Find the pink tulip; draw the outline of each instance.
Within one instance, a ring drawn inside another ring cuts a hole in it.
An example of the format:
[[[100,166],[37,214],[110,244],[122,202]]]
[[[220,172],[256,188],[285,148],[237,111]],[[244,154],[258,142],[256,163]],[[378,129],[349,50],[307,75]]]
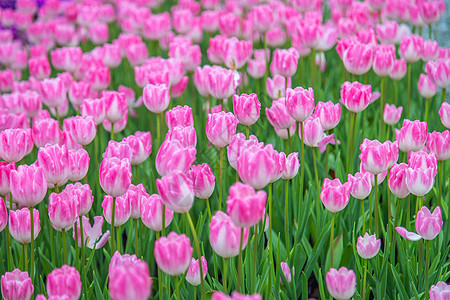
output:
[[[100,53],[102,53],[101,58],[102,61],[105,66],[109,68],[115,68],[119,66],[121,64],[122,60],[121,50],[118,44],[104,44],[102,48],[101,49]]]
[[[1,289],[2,295],[5,300],[11,300],[18,299],[27,300],[31,299],[34,291],[34,287],[30,278],[27,271],[23,272],[18,269],[16,269],[11,272],[7,272],[1,276]]]
[[[62,186],[68,179],[69,169],[69,151],[65,145],[61,146],[57,145],[47,145],[39,149],[36,162],[37,166],[41,167],[44,171],[47,179],[47,183],[50,188],[54,187],[54,185]]]
[[[417,234],[409,231],[402,227],[395,227],[396,231],[403,237],[409,240],[413,241],[417,241],[423,238],[425,240],[433,240],[439,234],[441,230],[443,225],[441,209],[438,205],[431,214],[430,210],[427,207],[423,206],[417,213],[415,224]]]
[[[192,183],[190,179],[183,173],[179,171],[175,171],[172,175],[168,175],[164,176],[160,179],[157,179],[156,183],[158,191],[161,196],[163,203],[169,208],[175,212],[180,213],[185,213],[189,211],[193,204],[194,198],[194,192]]]
[[[228,12],[229,13],[224,13],[220,15],[219,20],[219,29],[220,33],[229,36],[239,36],[241,32],[241,27],[243,22],[240,17],[236,16],[234,13]]]
[[[325,178],[323,182],[322,190],[320,194],[320,197],[326,209],[333,213],[339,212],[344,209],[347,205],[350,199],[351,183],[349,182],[342,184],[338,178],[332,180]]]
[[[33,117],[37,115],[42,108],[42,103],[40,95],[36,92],[27,90],[26,92],[21,93],[21,106],[24,113],[29,117]]]
[[[442,133],[434,131],[433,133],[429,133],[428,136],[426,145],[428,149],[436,155],[438,161],[444,161],[450,158],[450,134],[448,130],[447,130],[443,132]]]
[[[411,121],[406,118],[403,122],[403,125],[399,132],[397,136],[397,140],[399,144],[399,149],[404,152],[419,151],[425,144],[427,138],[428,132],[428,127],[426,122],[420,122],[419,120]]]
[[[69,298],[66,299],[74,300],[78,299],[81,295],[81,291],[82,285],[79,274],[75,267],[64,265],[61,268],[55,269],[48,275],[47,280],[47,292],[50,298],[58,296],[61,297],[65,296]]]
[[[388,169],[389,161],[389,151],[390,149],[386,143],[383,144],[377,140],[372,140],[364,139],[363,143],[360,146],[361,153],[359,157],[361,160],[362,167],[367,171],[375,175],[382,173]]]
[[[430,289],[429,294],[430,300],[443,300],[447,299],[450,295],[450,286],[445,283],[446,282],[440,281],[435,284],[437,285],[432,285]]]
[[[448,88],[450,85],[450,60],[447,60],[439,59],[436,61],[429,61],[426,65],[425,70],[427,74],[431,80],[437,87],[442,88]]]
[[[64,190],[58,194],[54,193],[50,194],[48,208],[49,218],[52,225],[57,231],[68,230],[73,227],[79,216],[80,212],[80,202],[74,199],[72,194],[68,191]]]
[[[192,182],[195,196],[201,199],[206,199],[210,198],[214,190],[215,184],[215,177],[211,169],[208,164],[205,163],[200,165],[192,165],[187,175]]]
[[[419,196],[423,196],[427,194],[432,188],[434,184],[436,172],[434,168],[428,168],[424,169],[420,168],[412,168],[410,167],[406,169],[406,185],[409,191],[414,195]]]
[[[261,105],[256,94],[252,93],[253,94],[247,95],[248,94],[235,95],[233,100],[234,114],[239,121],[241,123],[246,126],[250,126],[254,124],[259,119],[260,113]]]
[[[231,295],[232,296],[227,296],[227,295],[221,292],[216,292],[212,295],[211,300],[261,300],[263,299],[261,295],[256,293],[252,295],[247,295],[241,294],[235,291],[233,291]]]
[[[436,94],[437,90],[437,88],[433,83],[429,77],[424,74],[420,74],[419,80],[418,83],[418,88],[420,95],[426,99],[430,99],[431,98]]]
[[[397,197],[401,199],[404,198],[410,194],[406,184],[406,174],[408,167],[409,166],[404,163],[399,163],[401,164],[396,164],[390,169],[389,180],[388,179],[389,188],[393,194]]]
[[[72,149],[69,152],[69,166],[68,179],[74,182],[83,179],[87,174],[89,168],[89,164],[90,158],[88,152],[83,149],[76,150]]]
[[[445,127],[450,129],[450,104],[443,102],[439,110],[439,113],[441,120],[442,123]]]
[[[14,76],[12,70],[7,69],[7,70],[0,71],[0,92],[4,92],[3,93],[11,91],[14,79]]]
[[[231,141],[230,143],[227,147],[227,157],[230,165],[235,169],[237,169],[237,160],[242,151],[249,146],[258,143],[258,142],[257,138],[253,135],[250,136],[248,141],[246,138],[244,134],[242,133],[238,133],[233,136]]]
[[[407,68],[406,63],[404,59],[396,59],[394,62],[393,67],[390,74],[389,75],[390,78],[397,81],[402,79],[406,74],[407,72]]]
[[[93,202],[93,197],[91,188],[88,184],[84,184],[84,185],[78,182],[74,184],[68,184],[63,191],[69,195],[69,199],[75,202],[79,202],[79,216],[83,216],[88,214],[91,209]],[[66,197],[63,194],[62,198]]]
[[[90,85],[88,82],[81,81],[79,82],[73,81],[70,85],[68,91],[68,96],[71,103],[76,107],[77,107],[82,104],[84,100],[89,98],[91,94]]]
[[[413,35],[409,36],[404,36],[401,40],[400,46],[399,49],[400,56],[408,63],[412,63],[416,62],[421,58],[423,50],[423,38],[420,36],[416,35]]]
[[[108,26],[106,23],[98,22],[91,25],[88,30],[88,34],[89,38],[95,45],[99,45],[103,44],[107,42],[109,37],[109,31]]]
[[[164,13],[150,15],[144,24],[144,29],[142,33],[145,38],[151,40],[159,40],[163,38],[170,31],[171,27],[171,20],[169,12],[162,12]]]
[[[280,75],[276,74],[276,76],[275,74],[272,81],[272,79],[268,77],[267,80],[266,85],[267,93],[271,99],[279,99],[285,96],[286,89],[291,87],[291,80],[292,79],[288,78],[287,79]]]
[[[30,207],[36,206],[38,204],[43,200],[46,195],[47,191],[47,181],[45,173],[43,168],[35,165],[27,166],[29,165],[20,165],[17,170],[12,170],[10,174],[10,187],[13,198],[16,202],[23,206]],[[31,181],[34,184],[30,184]]]
[[[41,56],[43,57],[39,57],[31,58],[29,59],[28,64],[30,76],[34,77],[38,80],[42,80],[50,77],[51,69],[50,64],[46,56]]]
[[[252,54],[252,43],[249,41],[239,41],[236,37],[232,37],[227,39],[223,45],[222,53],[223,57],[224,63],[227,67],[233,70],[238,70],[242,68],[247,62],[250,58]]]
[[[296,49],[292,48],[287,49],[276,49],[273,54],[272,65],[271,63],[271,68],[273,75],[278,74],[284,77],[292,77],[296,73],[297,69],[297,65],[299,57],[299,54]]]
[[[186,279],[191,285],[196,286],[200,285],[201,283],[200,270],[200,263],[198,259],[197,260],[193,258],[192,258],[187,272],[186,275]],[[201,266],[203,274],[203,279],[205,279],[208,271],[207,262],[204,256],[202,256],[201,259]]]
[[[189,77],[188,76],[184,76],[179,82],[171,87],[171,93],[173,98],[177,98],[181,96],[184,92],[186,90],[189,79]]]
[[[332,268],[327,272],[326,277],[326,282],[328,290],[331,296],[336,299],[351,299],[355,292],[356,286],[356,278],[355,274],[352,270],[348,270],[346,267],[342,267],[338,270]]]
[[[315,104],[314,99],[314,92],[312,88],[304,89],[301,87],[297,87],[294,89],[288,88],[286,91],[286,109],[290,116],[298,122],[302,122],[306,120],[313,113]]]
[[[94,120],[94,122],[98,125],[102,123],[105,117],[105,102],[100,99],[96,99],[92,100],[87,99],[83,101],[83,102],[80,106],[80,112],[82,116],[92,116]]]
[[[143,97],[144,103],[148,110],[154,113],[160,113],[166,110],[169,105],[170,101],[170,96],[168,87],[163,84],[152,85],[154,84],[148,84],[144,89],[143,93]]]
[[[93,117],[89,116],[84,117],[82,116],[74,116],[64,120],[64,129],[70,133],[72,137],[75,142],[84,146],[90,144],[96,135],[97,129]]]
[[[292,137],[291,138],[295,135],[296,127],[297,127],[295,122],[290,128],[286,129],[279,129],[274,127],[275,133],[281,138],[285,140],[288,140],[288,136]],[[288,133],[289,130],[289,135]]]
[[[373,69],[376,74],[381,77],[388,76],[391,72],[394,65],[395,57],[395,45],[380,45],[375,48],[373,59]]]
[[[235,93],[234,75],[232,71],[218,66],[213,66],[210,70],[208,74],[209,88],[210,94],[215,98],[221,100],[227,99]]]
[[[393,21],[383,21],[383,23],[379,24],[376,25],[376,30],[377,36],[383,44],[394,44],[396,40],[398,29],[398,24],[397,22],[392,20]]]
[[[50,55],[53,67],[58,70],[62,70],[74,73],[79,67],[81,63],[82,59],[82,49],[79,47],[64,47],[62,48],[57,48],[51,51]]]
[[[356,43],[358,44],[353,44],[348,47],[343,54],[343,58],[342,59],[345,67],[347,71],[355,75],[360,75],[364,74],[368,72],[372,66],[373,56],[373,50],[371,45],[362,44]]]
[[[215,253],[224,258],[236,257],[239,253],[240,242],[241,228],[235,225],[227,214],[221,211],[217,211],[211,220],[210,226],[210,232],[209,237],[211,245]],[[244,228],[244,234],[242,248],[243,249],[246,247],[248,239],[248,228]]]
[[[91,85],[91,89],[94,91],[101,91],[107,89],[110,84],[111,78],[110,70],[106,67],[100,67],[92,67],[87,71],[85,75],[84,80],[88,81]]]
[[[423,47],[421,55],[421,59],[425,62],[427,62],[432,60],[436,60],[438,58],[439,50],[439,46],[437,42],[432,40],[427,40],[423,42]]]
[[[285,161],[285,164],[283,164],[283,173],[280,177],[286,180],[289,180],[293,178],[297,175],[300,164],[298,156],[298,152],[293,152],[288,155]],[[285,155],[284,153],[281,154]]]
[[[320,143],[321,143],[325,136],[325,134],[319,118],[311,117],[307,119],[306,119],[303,124],[303,143],[308,146],[311,147],[318,147]],[[301,131],[299,126],[299,136],[301,139]]]
[[[6,129],[0,133],[0,157],[4,160],[8,162],[18,162],[24,158],[32,150],[33,146],[31,135],[31,130],[19,129]]]
[[[24,208],[17,210],[9,210],[9,222],[8,220],[9,227],[9,231],[12,237],[18,242],[25,245],[31,242],[31,227],[30,212],[28,208]],[[41,229],[39,216],[39,212],[37,209],[33,209],[33,213],[34,235],[33,240],[35,240],[39,234]]]
[[[83,226],[83,233],[84,233],[83,237],[84,239],[83,244],[87,247],[91,249],[99,249],[103,247],[106,243],[110,235],[109,229],[104,234],[102,233],[103,217],[99,216],[94,216],[94,224],[92,227],[87,217],[83,216],[82,218]],[[73,236],[75,240],[75,230],[77,230],[78,240],[78,246],[81,247],[81,242],[80,225],[78,220],[74,226]]]
[[[292,280],[291,270],[287,262],[281,262],[280,265],[282,271],[284,276],[285,277],[287,282],[290,283]],[[293,268],[292,266],[292,270],[295,275],[295,273],[294,266]]]
[[[135,43],[128,46],[125,49],[126,56],[131,66],[138,66],[144,64],[146,59],[148,58],[148,50],[146,44],[142,42],[138,42],[140,43]]]
[[[179,235],[174,232],[170,232],[167,237],[162,237],[155,241],[154,250],[154,254],[155,260],[159,268],[164,272],[170,275],[175,276],[182,274],[188,269],[192,256],[193,249],[192,249],[189,238],[184,234]]]
[[[136,255],[125,254],[121,256],[117,250],[111,260],[108,273],[109,281],[109,291],[110,297],[114,300],[124,300],[128,299],[143,300],[147,300],[150,296],[152,288],[152,280],[147,263],[143,260],[137,259]]]
[[[130,146],[127,142],[124,141],[118,142],[110,140],[107,147],[106,147],[105,151],[102,155],[103,159],[107,159],[115,157],[116,158],[121,159],[119,160],[126,159],[131,160],[132,154],[132,150]]]
[[[371,178],[370,173],[363,173],[357,172],[354,176],[350,174],[348,174],[348,182],[352,183],[351,184],[351,187],[350,192],[353,197],[360,200],[364,200],[365,199],[369,196],[372,189],[372,182]]]
[[[158,172],[161,176],[169,175],[178,170],[184,173],[188,171],[194,161],[195,161],[196,149],[192,147],[184,147],[180,142],[176,140],[170,141],[165,141],[161,146],[156,157],[155,164],[156,168]]]
[[[266,73],[266,61],[265,59],[261,60],[257,59],[250,59],[248,62],[247,67],[247,71],[248,75],[255,79],[259,79],[263,78],[265,73]]]
[[[179,105],[169,110],[165,113],[165,117],[167,125],[169,130],[171,130],[178,126],[187,127],[193,127],[194,125],[193,115],[192,112],[192,108],[188,106],[183,106],[183,107]]]
[[[381,241],[380,239],[377,239],[375,234],[370,236],[367,232],[363,235],[365,236],[360,236],[358,237],[356,246],[358,254],[364,259],[370,259],[377,255],[380,249]]]
[[[123,195],[127,190],[131,182],[132,176],[130,160],[126,158],[120,159],[114,157],[103,160],[100,166],[99,173],[99,181],[101,186],[105,193],[113,197],[118,197]]]
[[[127,194],[123,194],[125,195],[120,196],[115,199],[115,203],[114,226],[118,227],[126,223],[129,219],[131,215],[131,205],[130,200],[127,196]],[[113,198],[109,195],[105,195],[102,203],[103,213],[105,219],[110,225],[112,221],[112,212]]]
[[[4,201],[0,196],[0,232],[4,230],[7,224],[8,220],[8,212]],[[11,201],[11,198],[8,200]]]
[[[116,134],[124,130],[127,125],[128,117],[128,111],[126,111],[123,117],[118,121],[114,123],[114,133]],[[102,123],[103,127],[107,132],[111,132],[112,128],[112,123],[106,119],[104,119]]]
[[[275,19],[274,13],[272,9],[269,5],[257,5],[259,6],[254,6],[252,9],[252,13],[254,28],[255,31],[262,33],[269,31],[273,26],[274,25],[276,20]]]
[[[141,211],[140,204],[143,198],[149,196],[146,190],[143,185],[144,184],[139,184],[136,186],[132,184],[131,184],[127,192],[122,196],[128,198],[130,203],[131,211],[131,218],[134,219],[139,219],[141,214]]]
[[[63,104],[63,103],[67,98],[67,94],[66,96],[67,91],[64,85],[62,80],[58,78],[52,78],[50,79],[45,79],[39,83],[39,90],[41,95],[42,103],[49,107],[55,108]]]
[[[142,132],[138,131],[133,135],[131,135],[123,139],[123,142],[128,144],[130,148],[131,152],[131,165],[140,165],[148,158],[152,151],[152,140],[150,132]]]
[[[231,112],[227,113],[223,112],[208,114],[207,118],[206,129],[206,133],[208,138],[211,143],[220,148],[227,146],[230,142],[232,137],[236,132],[236,127],[238,123],[238,120]]]
[[[16,165],[14,162],[9,163],[2,161],[0,163],[0,195],[4,196],[10,193],[10,177],[11,171],[16,170],[17,170]]]
[[[358,82],[351,83],[347,81],[342,84],[340,93],[341,99],[348,110],[352,112],[357,113],[362,111],[367,108],[367,107],[372,101],[372,87],[369,85],[364,85]]]
[[[274,100],[271,107],[266,109],[266,115],[269,122],[273,127],[280,129],[286,129],[291,127],[296,121],[292,118],[287,109],[288,107],[294,110],[296,109],[289,106],[284,98],[280,98],[279,100]],[[291,102],[295,101],[294,96]],[[292,105],[302,105],[296,103]]]
[[[341,117],[341,107],[339,103],[334,104],[332,101],[324,102],[319,101],[316,106],[314,114],[318,117],[322,126],[324,130],[330,130],[336,127],[340,121]]]
[[[400,119],[403,109],[403,107],[399,106],[400,107],[396,107],[394,104],[390,105],[387,103],[386,102],[383,114],[383,119],[386,124],[391,125],[395,125]]]
[[[252,145],[240,153],[240,154],[237,158],[237,170],[239,175],[243,182],[250,185],[256,189],[261,189],[265,187],[271,181],[272,177],[277,171],[277,166],[275,162],[272,157],[271,153],[267,147],[263,147],[256,145]],[[281,173],[282,175],[282,168]]]
[[[123,93],[112,91],[104,91],[101,95],[101,99],[105,104],[105,119],[112,123],[118,122],[127,114],[128,104]]]
[[[163,205],[162,198],[157,194],[153,194],[151,195],[142,197],[140,205],[141,205],[140,217],[145,226],[146,226],[152,230],[158,232],[162,230],[162,209]],[[167,207],[165,207],[165,227],[167,228],[170,224],[173,218],[174,212]]]
[[[197,135],[194,127],[185,127],[177,126],[166,134],[165,140],[166,142],[170,142],[175,141],[180,143],[181,144],[181,148],[195,149],[197,142]]]
[[[254,188],[248,185],[238,182],[230,187],[229,195],[227,201],[227,212],[234,224],[239,227],[249,228],[259,223],[264,213],[267,196],[264,191],[255,192]]]

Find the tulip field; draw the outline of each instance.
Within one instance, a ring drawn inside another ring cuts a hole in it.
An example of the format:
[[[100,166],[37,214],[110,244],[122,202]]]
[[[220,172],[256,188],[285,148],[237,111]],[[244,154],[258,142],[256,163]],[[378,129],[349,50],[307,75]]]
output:
[[[446,98],[450,82],[450,50],[436,41],[449,3],[440,0],[53,0],[0,0],[0,268],[2,300],[110,299],[115,300],[174,299],[392,299],[450,300],[450,127],[450,104]]]

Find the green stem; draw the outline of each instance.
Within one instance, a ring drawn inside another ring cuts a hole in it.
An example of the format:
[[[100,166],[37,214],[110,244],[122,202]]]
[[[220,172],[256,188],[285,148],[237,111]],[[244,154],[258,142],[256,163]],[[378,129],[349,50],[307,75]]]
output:
[[[222,148],[219,148],[219,201],[218,208],[219,212],[221,210],[222,200],[222,195],[223,177],[223,156],[224,152]]]
[[[315,148],[314,147],[310,149],[312,149],[313,157],[314,171],[315,175],[315,179],[317,191],[316,196],[317,194],[317,199],[316,203],[317,213],[319,217],[320,207],[320,201],[321,203],[320,196],[320,185],[318,176],[317,165],[316,161]]]
[[[353,157],[353,145],[355,137],[355,127],[356,113],[352,112],[351,113],[351,121],[350,119],[351,124],[350,129],[351,131],[350,142],[348,146],[347,168],[347,174],[350,174],[351,172],[351,168]]]
[[[405,117],[405,118],[409,118],[410,116],[410,111],[411,93],[411,73],[412,65],[409,63],[407,63],[407,113]]]
[[[111,245],[111,258],[114,254],[115,250],[115,234],[114,236],[115,230],[115,225],[114,227],[115,221],[115,213],[116,199],[117,198],[113,197],[112,209],[111,222],[111,233],[110,237]]]
[[[135,253],[138,258],[139,256],[139,252],[138,235],[138,219],[134,219],[134,223],[135,239]]]
[[[272,287],[272,277],[274,273],[273,252],[272,228],[273,217],[272,212],[272,183],[270,183],[269,186],[268,204],[269,206],[269,240],[268,244],[269,248],[269,265],[270,263],[269,281],[268,286],[269,290],[269,294],[270,296],[270,291]]]
[[[226,295],[227,293],[227,258],[223,258],[223,272],[222,276],[223,286],[223,291]]]
[[[258,225],[255,225],[254,228],[254,237],[253,258],[252,256],[253,262],[253,278],[254,282],[253,283],[253,287],[252,292],[255,293],[256,293],[256,279],[257,275],[256,270],[256,259],[257,255],[258,237]]]
[[[364,235],[366,231],[365,228],[365,213],[364,200],[361,200],[361,205],[362,221],[362,234]]]
[[[372,234],[373,230],[373,225],[372,227],[373,219],[373,203],[374,191],[372,191],[370,196],[369,203],[369,230]]]
[[[290,220],[289,211],[289,180],[286,180],[285,183],[285,233],[287,256],[288,262],[289,264],[290,258],[290,251],[289,232],[289,218]]]
[[[384,104],[386,91],[385,92],[386,78],[385,76],[381,77],[380,88],[381,92],[380,103],[380,132],[383,139],[384,141],[385,132],[384,134],[385,125],[383,119]]]
[[[332,213],[331,225],[330,240],[330,267],[333,267],[334,265],[334,261],[333,257],[334,251],[334,242],[333,244],[334,236],[334,229],[335,217],[335,213]]]
[[[121,251],[121,229],[119,225],[116,229],[117,239],[117,243],[116,247],[118,252],[120,253]]]
[[[442,103],[446,102],[446,88],[443,88],[442,91]]]
[[[24,269],[27,270],[28,268],[28,255],[27,244],[23,244],[24,261]]]
[[[439,164],[440,164],[440,168],[438,169],[439,177],[439,181],[438,196],[438,200],[440,207],[443,207],[442,202],[442,197],[443,179],[443,174],[445,170],[445,164],[444,166],[445,161],[440,161]],[[448,219],[448,215],[447,213],[447,217]]]
[[[375,222],[375,230],[376,236],[379,236],[378,231],[378,204],[379,206],[378,195],[377,196],[378,189],[377,176],[375,173],[374,177],[375,181],[374,190],[374,206],[375,214],[374,212]]]
[[[246,126],[246,137],[248,141],[249,136],[249,132],[250,132],[249,126]]]
[[[298,208],[297,213],[299,213],[303,204],[304,201],[303,196],[303,190],[304,178],[305,168],[304,161],[305,163],[304,156],[304,137],[303,122],[300,122],[300,132],[301,138],[300,142],[301,146],[301,151],[300,174],[300,181],[299,183],[300,187],[298,192],[300,201],[298,203]]]
[[[112,122],[111,125],[111,126],[110,138],[113,142],[115,138],[114,127],[114,122]]]
[[[158,265],[157,267],[158,277],[158,287],[159,299],[163,299],[162,281],[162,274],[161,270]],[[156,232],[156,239],[157,241],[160,237],[160,232]]]
[[[180,288],[178,282],[178,276],[174,276],[174,281],[176,293],[176,299],[179,299],[177,300],[181,299],[180,294]]]
[[[79,218],[80,226],[81,245],[81,251],[82,263],[82,267],[85,263],[85,250],[84,235],[82,219],[81,215]]]
[[[156,127],[157,137],[157,147],[159,148],[161,144],[161,133],[160,126],[161,128],[160,119],[158,115],[156,118],[157,129]],[[150,111],[150,117],[152,117],[152,113]]]
[[[67,248],[66,233],[65,229],[62,229],[63,248],[64,250],[64,264],[67,265],[68,265],[68,255]]]
[[[33,218],[34,216],[33,211],[33,207],[31,207],[29,208],[30,212],[30,219],[31,231],[30,258],[31,258],[30,263],[30,277],[32,282],[33,282],[34,276],[34,222]]]
[[[429,269],[430,251],[430,240],[426,240],[425,242],[426,244],[426,254],[425,252],[426,257],[425,268],[425,291],[429,291]]]
[[[407,210],[406,227],[407,230],[410,231],[410,210],[411,204],[410,195],[409,193],[407,200]]]
[[[313,48],[310,55],[310,71],[311,87],[314,88],[314,84],[315,78],[314,79],[315,65],[315,51]]]
[[[166,204],[162,203],[162,228],[161,232],[162,236],[165,236],[165,227],[166,229],[165,222],[165,205]]]
[[[288,137],[288,153],[286,154],[290,154],[292,151],[292,144],[291,139],[290,128],[287,129]]]
[[[76,224],[75,223],[76,229],[74,230],[75,238],[75,255],[75,259],[74,261],[76,269],[80,272],[80,269],[82,265],[81,262],[81,260],[79,260],[79,254],[78,239],[79,241],[78,227],[77,229],[78,225]]]
[[[201,298],[204,299],[205,295],[205,288],[203,274],[203,270],[201,262],[201,253],[198,239],[197,235],[196,230],[193,223],[189,213],[190,212],[186,212],[185,215],[191,229],[194,240],[196,250],[198,257],[199,262],[199,266],[201,282],[201,292],[202,290]]]
[[[428,118],[431,99],[425,99],[426,103],[425,116],[425,122],[428,122]]]
[[[366,259],[364,259],[364,271],[363,282],[363,286],[362,299],[365,300],[366,288],[366,280],[368,271],[367,268],[368,260]]]
[[[13,269],[11,261],[12,261],[12,256],[11,258],[12,253],[10,251],[11,247],[10,246],[10,233],[8,229],[8,224],[6,224],[5,230],[6,240],[6,244],[7,250],[6,248],[7,258],[7,271],[12,271]]]
[[[209,200],[209,198],[207,198],[206,201],[207,209],[210,222],[212,217],[212,216]]]
[[[398,82],[396,81],[394,81],[394,104],[397,105],[398,93]]]
[[[242,264],[243,266],[242,259],[242,249],[244,233],[244,229],[242,226],[240,236],[239,252],[238,261],[238,273],[237,290],[241,292],[242,293],[244,293],[245,289],[243,285],[241,287],[242,281]]]
[[[391,263],[394,267],[395,265],[395,248],[396,238],[395,231],[393,231],[391,243],[391,253],[390,251],[391,257]],[[397,206],[395,216],[394,224],[394,228],[398,226],[398,221],[400,210],[400,206],[401,202],[400,199],[397,199]]]

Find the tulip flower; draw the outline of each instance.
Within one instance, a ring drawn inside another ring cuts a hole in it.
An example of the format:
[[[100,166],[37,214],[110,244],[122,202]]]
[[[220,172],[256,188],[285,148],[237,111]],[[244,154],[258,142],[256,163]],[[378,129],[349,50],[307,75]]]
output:
[[[155,260],[159,268],[164,272],[170,275],[175,276],[182,274],[188,269],[192,256],[192,249],[189,238],[184,234],[179,235],[174,232],[170,232],[167,237],[162,237],[155,241],[154,252]]]
[[[350,299],[354,295],[356,287],[356,277],[354,272],[342,266],[339,270],[332,268],[327,272],[326,277],[326,282],[328,290],[332,297],[336,299]]]
[[[197,260],[193,258],[192,257],[188,270],[186,274],[186,279],[191,285],[196,286],[200,285],[201,281],[200,276],[200,263],[198,259]],[[208,271],[207,262],[204,256],[202,256],[201,259],[201,267],[203,271],[203,279],[205,279]]]
[[[82,284],[80,279],[80,275],[74,266],[72,267],[64,264],[61,268],[55,269],[48,275],[47,280],[47,292],[50,297],[61,297],[66,296],[68,299],[73,300],[79,299],[81,292]]]
[[[11,272],[7,272],[1,276],[1,291],[2,295],[5,300],[10,300],[19,299],[28,300],[32,297],[34,289],[31,278],[29,276],[27,271],[23,272],[18,269],[16,269]]]

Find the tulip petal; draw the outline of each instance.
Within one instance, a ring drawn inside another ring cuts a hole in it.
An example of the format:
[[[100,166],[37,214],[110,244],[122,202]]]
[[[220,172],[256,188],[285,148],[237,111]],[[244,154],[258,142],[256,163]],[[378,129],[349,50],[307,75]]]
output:
[[[404,227],[396,227],[395,230],[403,237],[411,241],[418,241],[423,238],[419,235],[415,233],[407,231]]]

